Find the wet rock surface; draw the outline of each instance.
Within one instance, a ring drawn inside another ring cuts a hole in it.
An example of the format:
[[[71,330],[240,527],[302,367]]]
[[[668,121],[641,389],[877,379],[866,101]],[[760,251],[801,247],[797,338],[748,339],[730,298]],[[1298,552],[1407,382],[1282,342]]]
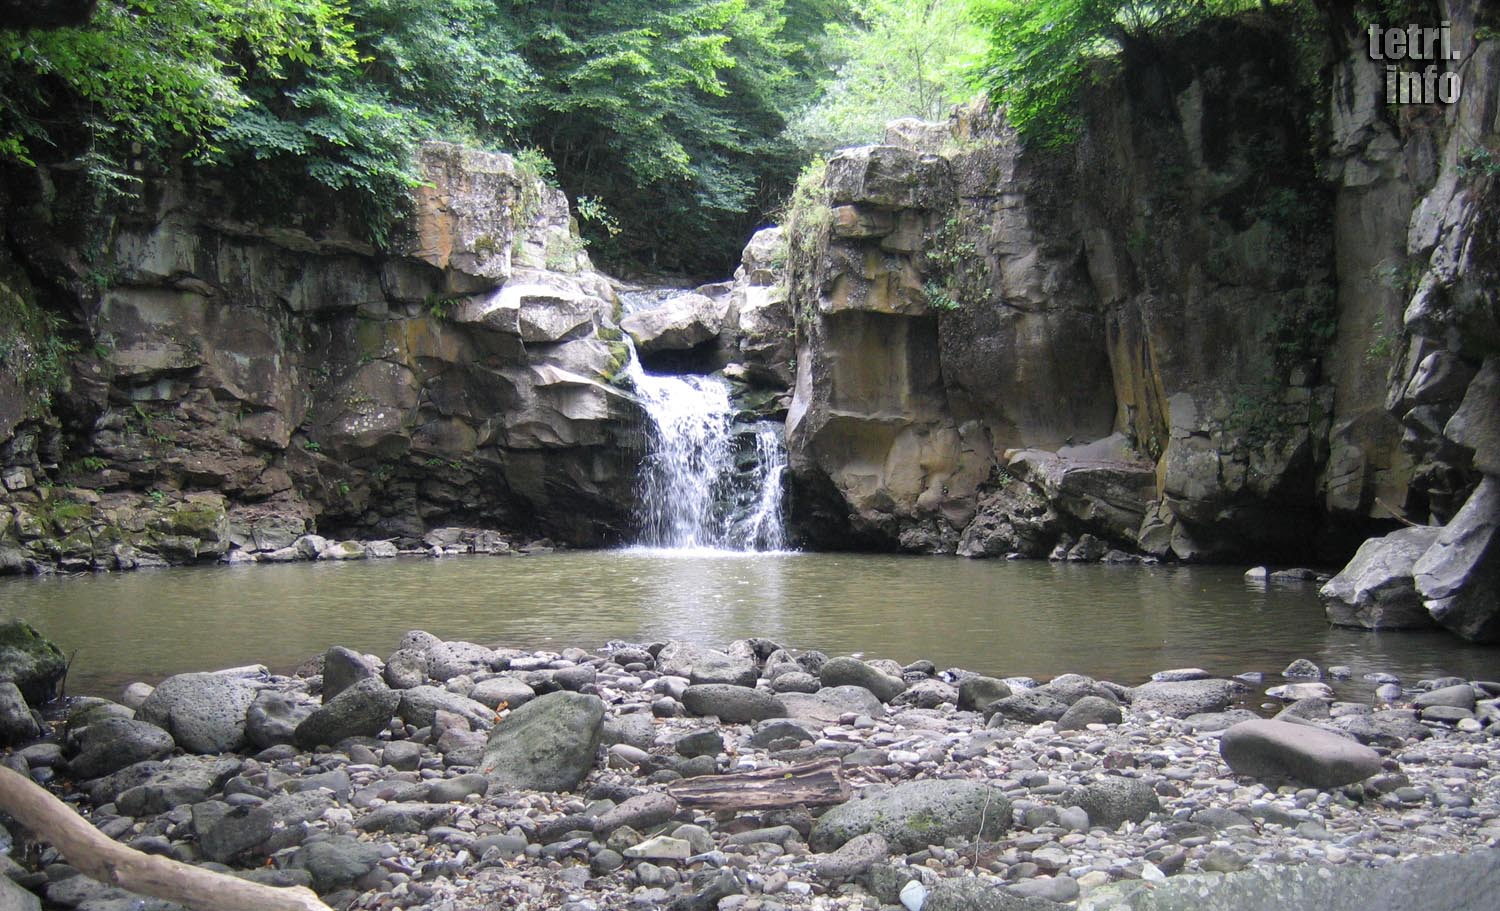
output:
[[[208,717],[233,729],[219,680],[255,693],[242,714],[301,722],[245,724],[260,733],[232,752],[199,756],[168,731],[107,700],[83,700],[70,712],[65,735],[16,747],[6,761],[47,785],[80,794],[78,806],[102,832],[140,849],[223,866],[265,883],[310,885],[337,909],[684,909],[1199,908],[1254,909],[1327,905],[1328,895],[1406,896],[1422,876],[1436,876],[1454,896],[1485,895],[1500,831],[1500,705],[1496,683],[1445,678],[1393,685],[1397,698],[1374,705],[1310,698],[1291,703],[1275,722],[1227,705],[1268,698],[1193,668],[1133,688],[1069,673],[1049,680],[981,678],[928,665],[824,657],[746,640],[715,653],[755,672],[748,684],[697,684],[662,669],[654,656],[691,654],[681,643],[615,643],[601,651],[521,652],[410,633],[385,661],[335,650],[333,665],[356,679],[324,703],[324,676],[280,677],[252,668],[157,688],[130,686],[135,705],[173,701],[182,717]],[[14,868],[14,878],[60,908],[170,908],[79,877],[47,847],[35,872]],[[887,686],[886,700],[851,682],[773,697],[772,680],[833,665]],[[1018,720],[991,706],[1024,693],[1056,702],[1070,717]],[[809,768],[842,786],[778,802],[764,796],[809,780]],[[1309,668],[1338,679],[1310,662],[1285,669],[1301,687]],[[734,715],[735,706],[777,708],[776,716]]]

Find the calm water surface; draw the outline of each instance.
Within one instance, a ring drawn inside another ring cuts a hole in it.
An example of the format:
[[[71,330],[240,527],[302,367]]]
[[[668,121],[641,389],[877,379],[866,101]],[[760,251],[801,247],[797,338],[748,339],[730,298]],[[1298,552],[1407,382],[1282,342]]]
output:
[[[258,663],[284,672],[334,643],[385,656],[410,628],[486,644],[533,648],[596,647],[611,639],[647,641],[676,637],[719,646],[744,636],[764,636],[791,646],[909,661],[921,658],[996,675],[1082,673],[1134,685],[1163,667],[1198,666],[1223,675],[1254,671],[1275,674],[1296,656],[1354,668],[1356,679],[1342,688],[1347,695],[1369,695],[1357,676],[1369,671],[1392,671],[1407,680],[1447,673],[1473,678],[1500,678],[1500,649],[1467,645],[1444,633],[1363,633],[1329,628],[1312,586],[1254,586],[1236,568],[1106,566],[843,554],[721,554],[625,550],[511,558],[480,557],[176,569],[68,578],[0,580],[0,616],[26,618],[67,651],[76,651],[68,692],[116,696],[122,683],[137,679],[154,681],[172,673]]]

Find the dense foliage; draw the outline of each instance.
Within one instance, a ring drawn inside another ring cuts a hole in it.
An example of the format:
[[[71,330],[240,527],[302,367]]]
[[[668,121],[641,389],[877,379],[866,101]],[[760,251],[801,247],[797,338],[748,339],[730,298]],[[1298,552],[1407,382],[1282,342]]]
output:
[[[106,186],[129,190],[131,164],[153,159],[169,167],[183,159],[237,169],[259,199],[293,199],[319,188],[359,215],[376,243],[382,242],[417,176],[412,167],[415,144],[434,136],[510,151],[535,149],[553,161],[556,178],[578,206],[595,253],[610,265],[722,275],[757,221],[782,201],[797,171],[815,155],[842,145],[877,140],[885,121],[900,116],[939,118],[978,87],[990,93],[1029,140],[1065,142],[1077,127],[1076,100],[1104,57],[1148,45],[1153,34],[1217,14],[1270,4],[1270,0],[691,0],[103,0],[87,25],[49,29],[0,29],[0,162],[80,160]]]
[[[790,125],[790,135],[797,144],[816,152],[879,141],[886,123],[901,116],[931,120],[945,120],[952,105],[967,100],[972,93],[969,75],[971,67],[986,45],[969,0],[868,0],[850,24],[833,23],[828,30],[825,51],[838,62],[836,75],[815,103],[802,110]]]
[[[628,230],[593,234],[608,259],[627,260],[651,268],[726,271],[751,227],[754,214],[796,169],[795,154],[781,136],[788,108],[811,93],[805,62],[814,33],[804,31],[839,9],[834,4],[773,0],[670,0],[654,2],[618,1],[512,5],[521,54],[536,76],[528,97],[534,115],[525,137],[552,157],[563,186],[574,196],[600,200]]]
[[[1005,108],[1009,122],[1029,141],[1055,146],[1071,140],[1079,125],[1078,98],[1096,72],[1093,64],[1136,46],[1148,44],[1151,35],[1166,29],[1185,26],[1209,16],[1227,14],[1258,6],[1269,6],[1269,0],[976,0],[973,13],[987,32],[989,45],[977,74],[979,83]]]
[[[786,119],[818,91],[824,27],[848,14],[845,0],[559,0],[545,4],[515,0],[251,0],[104,0],[88,25],[48,30],[0,30],[0,160],[81,159],[107,180],[128,181],[127,161],[191,159],[226,166],[254,165],[255,183],[292,191],[310,181],[356,205],[375,241],[382,241],[413,181],[412,150],[424,138],[439,137],[510,150],[538,147],[555,161],[557,178],[575,199],[588,198],[598,225],[625,224],[624,232],[598,231],[606,256],[664,268],[717,272],[727,267],[753,220],[802,162],[784,133]],[[288,198],[296,193],[261,193],[262,197]]]
[[[42,147],[80,143],[92,150],[116,152],[176,143],[191,155],[211,151],[215,137],[249,101],[244,88],[252,72],[279,78],[287,68],[324,60],[328,66],[351,66],[356,62],[343,9],[334,3],[273,0],[103,0],[87,26],[54,29],[0,30],[0,156],[26,162]]]

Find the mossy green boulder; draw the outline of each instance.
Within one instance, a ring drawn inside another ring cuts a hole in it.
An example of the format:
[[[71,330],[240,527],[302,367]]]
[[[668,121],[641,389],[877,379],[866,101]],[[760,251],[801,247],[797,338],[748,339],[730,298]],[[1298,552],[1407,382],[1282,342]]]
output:
[[[847,802],[828,811],[818,820],[810,835],[810,844],[817,852],[833,851],[854,837],[873,831],[884,836],[894,850],[909,853],[934,844],[942,845],[947,838],[995,840],[1005,833],[1012,821],[1012,806],[1001,789],[978,781],[930,779],[900,784],[881,794]]]
[[[8,680],[14,683],[30,705],[38,706],[54,698],[67,668],[67,661],[61,650],[24,620],[15,619],[0,624],[0,680]]]

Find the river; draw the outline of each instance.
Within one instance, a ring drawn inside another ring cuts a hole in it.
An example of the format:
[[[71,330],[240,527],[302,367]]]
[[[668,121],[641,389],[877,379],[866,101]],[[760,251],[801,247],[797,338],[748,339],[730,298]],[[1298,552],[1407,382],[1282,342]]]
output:
[[[1444,632],[1374,634],[1328,628],[1313,585],[1267,586],[1245,581],[1239,569],[1226,567],[1084,565],[902,556],[618,550],[517,557],[406,558],[363,562],[186,568],[62,578],[0,580],[0,616],[26,618],[75,657],[68,692],[118,697],[121,684],[138,679],[154,682],[171,673],[261,663],[283,673],[335,643],[385,656],[407,630],[421,628],[445,638],[524,648],[598,647],[612,638],[643,642],[676,637],[722,647],[737,637],[764,636],[793,647],[910,661],[920,658],[1000,676],[1081,673],[1134,685],[1160,669],[1195,665],[1224,676],[1259,670],[1271,678],[1295,657],[1353,668],[1355,678],[1338,686],[1343,695],[1369,698],[1372,686],[1359,677],[1373,670],[1398,674],[1408,684],[1441,673],[1483,679],[1500,675],[1500,649],[1469,645]]]

